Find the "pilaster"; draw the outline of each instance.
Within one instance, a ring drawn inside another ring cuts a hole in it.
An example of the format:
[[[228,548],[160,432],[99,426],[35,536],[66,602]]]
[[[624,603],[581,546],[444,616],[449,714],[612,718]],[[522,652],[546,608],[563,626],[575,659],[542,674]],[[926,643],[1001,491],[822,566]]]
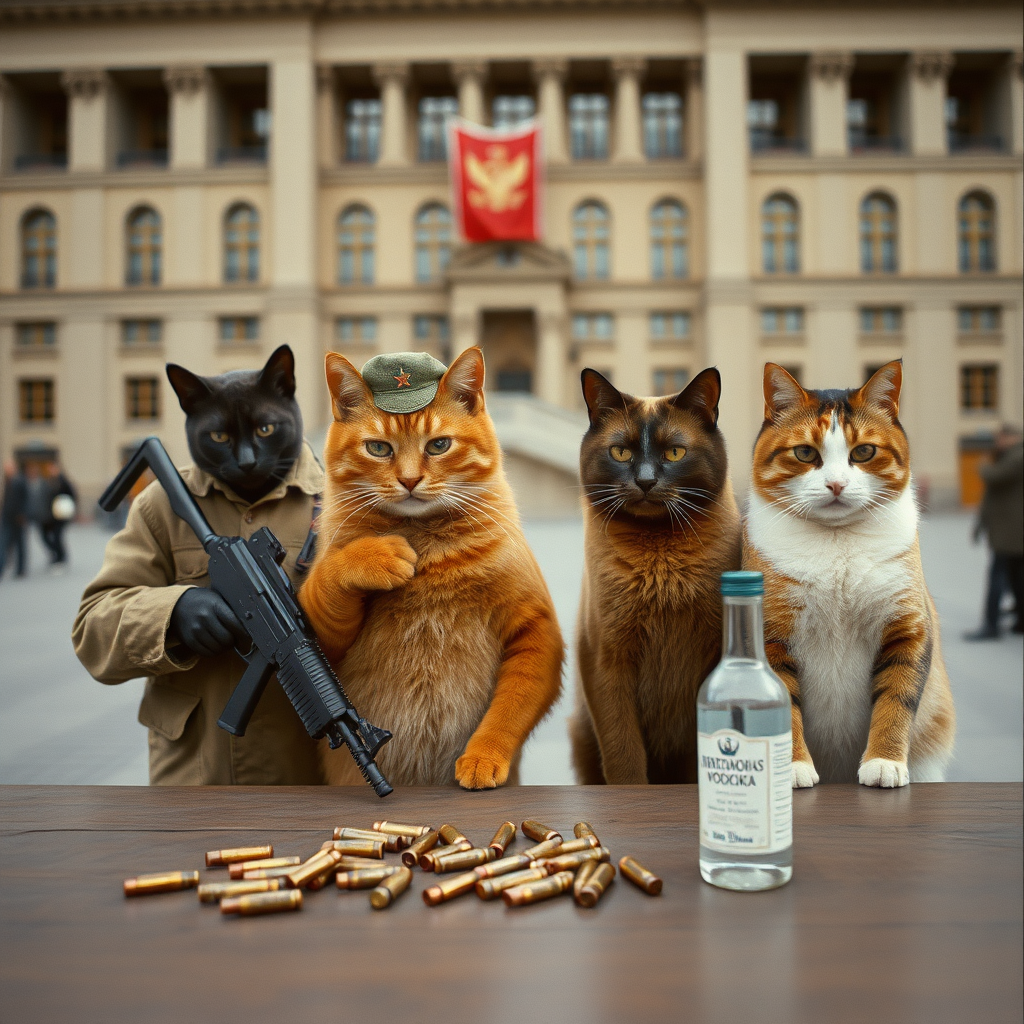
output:
[[[464,119],[482,125],[487,121],[484,105],[483,83],[487,72],[487,62],[480,60],[455,61],[451,66],[452,74],[458,86],[459,114]]]
[[[0,174],[7,173],[14,168],[17,144],[16,94],[6,76],[0,75]]]
[[[939,155],[947,152],[945,115],[946,79],[955,61],[951,53],[939,51],[920,51],[912,54],[909,61],[908,108],[910,151],[915,155]]]
[[[381,89],[382,107],[382,133],[379,166],[406,166],[409,161],[407,149],[406,104],[406,87],[409,75],[409,65],[404,62],[387,62],[374,65],[373,71],[375,80]]]
[[[615,147],[612,159],[614,163],[637,163],[644,159],[641,136],[640,101],[640,78],[647,64],[643,58],[630,56],[612,59],[612,67],[616,83],[615,112]]]
[[[316,102],[317,146],[317,162],[321,169],[329,169],[337,165],[339,145],[337,91],[334,67],[329,64],[318,64],[316,70],[317,97]]]
[[[700,57],[687,59],[684,74],[685,118],[684,122],[685,142],[684,156],[688,159],[696,161],[702,159],[704,154],[705,114],[705,100],[703,80],[703,62]]]
[[[564,313],[550,310],[539,311],[536,317],[537,327],[537,357],[536,392],[539,398],[549,403],[560,407],[564,406],[566,359],[566,317]]]
[[[810,139],[811,151],[814,156],[828,156],[845,155],[847,151],[846,112],[849,78],[854,62],[852,53],[841,51],[825,51],[812,54],[808,65],[810,110]]]
[[[1008,109],[1008,118],[1004,118],[1005,126],[1004,130],[1009,151],[1016,155],[1024,154],[1024,52],[1018,50],[1009,57],[1006,70],[1009,88]]]
[[[543,137],[546,161],[551,164],[563,164],[568,162],[564,89],[564,82],[568,69],[568,62],[560,57],[533,61],[532,70],[538,89],[538,109],[543,128]]]
[[[69,171],[101,171],[107,169],[111,161],[112,138],[110,82],[105,70],[96,68],[81,68],[66,70],[60,78],[69,98],[68,119]]]
[[[206,167],[209,163],[211,128],[211,115],[210,110],[211,88],[208,70],[200,65],[176,65],[167,67],[164,72],[164,80],[170,96],[170,166],[175,169],[194,169]]]

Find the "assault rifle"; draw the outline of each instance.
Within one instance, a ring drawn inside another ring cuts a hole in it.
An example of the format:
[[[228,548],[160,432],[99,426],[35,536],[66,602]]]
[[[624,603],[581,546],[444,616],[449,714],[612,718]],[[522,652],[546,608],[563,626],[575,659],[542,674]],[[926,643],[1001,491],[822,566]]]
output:
[[[249,652],[238,652],[248,664],[217,723],[232,735],[242,736],[273,671],[311,738],[327,737],[332,748],[347,745],[363,777],[381,798],[393,790],[374,762],[375,753],[393,736],[388,730],[379,729],[360,717],[347,697],[303,615],[288,578],[281,567],[286,551],[268,527],[259,528],[248,540],[216,535],[157,437],[147,438],[98,500],[104,510],[113,511],[148,466],[166,491],[173,511],[193,530],[208,554],[211,589],[226,601],[251,638]]]

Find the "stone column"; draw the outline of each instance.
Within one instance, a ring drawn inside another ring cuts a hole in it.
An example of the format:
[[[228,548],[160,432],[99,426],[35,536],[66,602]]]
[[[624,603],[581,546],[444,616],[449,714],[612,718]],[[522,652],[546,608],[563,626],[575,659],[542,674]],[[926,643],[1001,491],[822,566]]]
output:
[[[479,329],[479,310],[475,308],[456,308],[462,304],[453,301],[453,308],[450,320],[452,341],[451,347],[453,360],[465,350],[476,345],[480,344]]]
[[[565,164],[568,160],[564,88],[563,84],[568,70],[568,61],[560,58],[546,58],[533,62],[532,70],[538,89],[538,112],[542,125],[544,148],[546,161],[551,164]]]
[[[565,373],[567,364],[566,329],[566,318],[564,314],[549,309],[536,311],[537,335],[537,358],[535,380],[535,392],[541,400],[562,408],[565,402]]]
[[[1024,52],[1018,50],[1010,56],[1007,63],[1008,93],[1006,104],[1006,115],[1002,118],[1005,143],[1009,152],[1018,155],[1024,152]]]
[[[640,78],[647,63],[642,57],[619,57],[612,60],[612,67],[616,82],[615,117],[615,142],[613,163],[634,163],[644,160],[641,135],[640,98]]]
[[[809,93],[810,149],[813,156],[832,156],[845,155],[847,151],[846,111],[849,77],[853,67],[854,59],[851,53],[840,51],[824,51],[812,54],[808,65],[809,79]]]
[[[321,169],[330,169],[337,164],[339,151],[337,94],[335,74],[333,66],[328,64],[318,64],[316,70],[317,96],[317,150],[318,164]]]
[[[104,70],[96,68],[82,68],[64,71],[61,82],[69,97],[68,123],[69,171],[103,171],[110,165],[112,152],[112,125],[109,78]]]
[[[14,90],[7,78],[0,74],[0,174],[8,172],[13,169],[15,162],[17,145],[16,98]]]
[[[405,166],[409,162],[407,146],[406,101],[405,90],[409,75],[409,65],[403,62],[389,62],[373,65],[374,77],[381,90],[382,106],[382,131],[379,166]]]
[[[945,120],[946,79],[955,61],[951,53],[938,51],[924,51],[911,54],[909,62],[909,80],[907,84],[907,115],[910,152],[916,155],[938,155],[947,153],[946,125]]]
[[[210,105],[211,93],[209,74],[205,66],[192,64],[169,66],[164,71],[164,81],[170,95],[170,166],[175,169],[193,169],[205,167],[209,164],[211,127]]]
[[[458,86],[459,114],[464,119],[482,125],[487,124],[487,119],[484,104],[483,82],[487,71],[487,63],[481,60],[455,61],[451,66],[452,74]]]
[[[686,60],[684,75],[684,155],[686,159],[696,161],[704,157],[704,145],[705,121],[704,112],[705,102],[703,82],[703,63],[700,57]]]

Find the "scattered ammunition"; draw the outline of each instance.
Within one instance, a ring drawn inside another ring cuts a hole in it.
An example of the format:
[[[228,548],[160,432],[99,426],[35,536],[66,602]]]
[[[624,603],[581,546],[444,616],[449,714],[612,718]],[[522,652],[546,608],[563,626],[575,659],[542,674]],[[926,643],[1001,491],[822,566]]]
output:
[[[444,824],[438,829],[441,840],[446,844],[451,845],[456,845],[460,843],[468,843],[471,848],[473,844],[454,826],[450,824]]]
[[[600,843],[596,836],[592,835],[564,841],[554,853],[556,856],[560,856],[580,851],[599,847]]]
[[[434,866],[434,872],[439,874],[470,869],[486,863],[492,859],[494,855],[493,851],[487,847],[482,849],[472,849],[446,854],[435,855]]]
[[[578,905],[585,907],[594,907],[615,877],[615,867],[609,863],[601,863],[594,868],[582,885],[578,886],[574,882],[574,897]]]
[[[373,831],[386,834],[395,835],[406,836],[412,839],[416,839],[430,832],[432,827],[428,826],[424,826],[408,825],[385,821],[373,823]]]
[[[533,861],[527,854],[519,854],[492,861],[474,868],[476,874],[479,879],[492,878],[512,872],[528,868]]]
[[[381,859],[372,853],[355,853],[345,852],[349,850],[348,844],[354,841],[350,839],[344,840],[327,840],[321,846],[319,852],[324,852],[330,850],[337,852],[351,859],[361,859],[365,860],[369,859],[372,863],[362,866],[373,866],[372,862]],[[385,837],[379,836],[375,841],[378,846]],[[389,851],[386,842],[383,848],[385,852]]]
[[[370,903],[376,909],[385,909],[408,888],[412,880],[412,871],[408,868],[403,866],[397,868],[394,873],[385,878],[370,894]]]
[[[561,837],[543,841],[532,847],[524,851],[524,855],[530,856],[532,860],[539,859],[549,855],[555,855],[555,852],[560,849],[562,842]]]
[[[229,878],[234,879],[242,879],[245,872],[253,870],[264,870],[279,867],[287,867],[300,864],[302,859],[298,856],[290,856],[288,857],[279,857],[233,863],[229,865]]]
[[[502,892],[502,898],[507,907],[512,907],[527,905],[553,897],[563,893],[571,887],[573,880],[573,873],[569,871],[563,871],[544,880],[527,883],[507,889]]]
[[[478,879],[475,871],[468,871],[430,886],[422,892],[424,902],[431,906],[437,905],[467,893],[473,891]]]
[[[296,889],[304,887],[310,882],[320,878],[325,872],[336,868],[341,855],[335,851],[329,850],[317,854],[298,867],[292,868],[286,876],[289,886]]]
[[[331,849],[339,854],[377,859],[382,859],[384,854],[384,845],[383,837],[374,840],[364,839],[351,839],[333,840]]]
[[[400,869],[396,866],[381,866],[367,869],[344,871],[339,871],[335,876],[335,883],[337,888],[351,890],[358,889],[373,888],[380,884],[384,879]]]
[[[123,884],[124,895],[128,897],[174,891],[178,891],[195,887],[199,884],[199,871],[179,871],[173,872],[146,874],[125,880]]]
[[[574,836],[577,838],[581,838],[585,836],[597,836],[591,824],[585,821],[580,821],[574,825]]]
[[[216,903],[222,898],[228,898],[265,892],[271,892],[284,889],[286,885],[283,879],[265,879],[261,880],[236,881],[205,883],[200,885],[197,890],[199,901],[203,903]]]
[[[437,859],[444,856],[449,856],[474,849],[469,840],[463,839],[456,843],[441,847],[437,847],[421,856],[419,860],[420,867],[425,871],[434,872]]]
[[[523,835],[533,840],[538,843],[557,838],[560,842],[562,838],[561,834],[545,825],[533,820],[527,820],[522,822],[520,827]]]
[[[512,888],[531,881],[539,881],[548,877],[546,871],[542,868],[531,868],[503,875],[496,878],[479,880],[476,884],[475,889],[477,896],[484,900],[490,900],[500,895],[505,889]]]
[[[382,861],[377,859],[370,859],[362,857],[346,855],[341,855],[336,867],[340,870],[357,870],[374,868],[382,866]]]
[[[625,856],[619,860],[619,869],[624,876],[650,895],[658,895],[662,890],[662,879],[650,872],[631,857]]]
[[[402,854],[402,861],[405,866],[412,868],[417,866],[422,855],[434,849],[440,840],[439,831],[430,831],[412,843]]]
[[[385,852],[396,852],[408,845],[411,840],[404,836],[387,834],[371,830],[346,827],[339,827],[334,830],[334,841],[359,839],[377,842],[383,841]]]
[[[543,867],[552,875],[561,871],[568,870],[573,872],[584,863],[589,860],[601,862],[608,861],[610,857],[610,851],[602,846],[597,848],[579,851],[572,853],[541,859],[533,862],[535,866]]]
[[[211,851],[206,853],[206,867],[230,865],[232,863],[270,858],[274,857],[274,850],[272,845],[259,846]]]
[[[283,867],[264,869],[256,869],[243,872],[242,876],[242,880],[254,880],[280,878],[286,877],[290,873],[295,870],[295,866],[283,866]]]
[[[323,888],[330,880],[334,875],[337,869],[337,863],[334,863],[306,884],[305,888],[310,891],[317,891]]]
[[[503,857],[509,845],[516,838],[516,827],[513,822],[507,821],[501,825],[488,845],[488,848],[495,850],[495,857]]]
[[[579,894],[583,886],[594,872],[599,864],[596,860],[589,860],[581,864],[576,873],[573,884],[573,895],[577,902],[579,902]]]
[[[301,909],[303,901],[301,892],[295,889],[223,898],[220,903],[221,914],[237,914],[248,916]]]

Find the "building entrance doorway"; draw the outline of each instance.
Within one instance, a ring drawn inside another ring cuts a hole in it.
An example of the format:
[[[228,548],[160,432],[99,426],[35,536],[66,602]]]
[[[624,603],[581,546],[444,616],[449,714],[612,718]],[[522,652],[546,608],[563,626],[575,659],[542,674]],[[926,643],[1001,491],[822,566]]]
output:
[[[484,311],[482,318],[482,339],[481,346],[484,354],[486,370],[485,386],[488,391],[531,393],[535,391],[535,378],[537,354],[536,325],[533,310],[517,310],[513,311]]]

